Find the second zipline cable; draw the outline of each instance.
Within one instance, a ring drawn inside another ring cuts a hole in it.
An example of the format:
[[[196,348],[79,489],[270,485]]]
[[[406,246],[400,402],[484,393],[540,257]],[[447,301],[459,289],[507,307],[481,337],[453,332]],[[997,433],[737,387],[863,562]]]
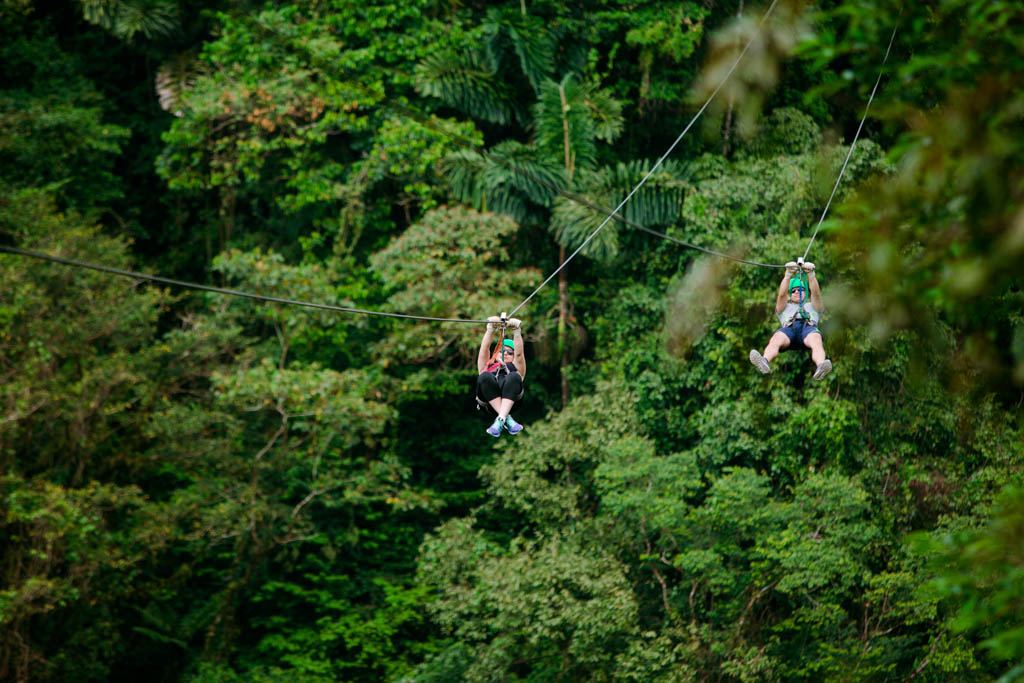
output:
[[[569,255],[558,268],[547,277],[528,297],[511,311],[510,316],[514,315],[524,306],[574,258],[616,215],[619,211],[645,183],[650,176],[656,171],[696,122],[727,81],[753,43],[760,35],[760,31],[773,9],[778,0],[773,0],[759,23],[757,32],[745,46],[740,54],[708,98],[684,129],[667,150],[641,180],[619,204],[583,242],[580,246]]]
[[[825,218],[842,179],[845,171],[854,151],[858,139],[866,120],[870,107],[879,85],[884,71],[884,67],[890,53],[898,27],[894,27],[875,83],[870,95],[863,115],[829,198],[803,255],[803,259],[806,260],[812,245]]]

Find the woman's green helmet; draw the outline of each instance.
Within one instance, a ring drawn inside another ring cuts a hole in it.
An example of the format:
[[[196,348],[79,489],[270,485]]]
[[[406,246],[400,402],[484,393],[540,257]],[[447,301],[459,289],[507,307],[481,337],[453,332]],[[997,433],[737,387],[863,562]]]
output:
[[[503,342],[503,346],[509,348],[513,350],[515,349],[513,340],[509,339],[505,339]]]

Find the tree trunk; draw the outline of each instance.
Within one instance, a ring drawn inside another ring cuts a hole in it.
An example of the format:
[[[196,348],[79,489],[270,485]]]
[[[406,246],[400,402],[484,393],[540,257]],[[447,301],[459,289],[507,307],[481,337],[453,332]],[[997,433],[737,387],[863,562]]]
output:
[[[566,408],[569,398],[569,391],[566,373],[568,354],[567,331],[568,307],[568,283],[565,268],[559,272],[558,290],[559,294],[558,310],[559,314],[558,323],[558,337],[557,346],[559,361],[559,369],[561,388],[562,409]],[[560,267],[565,261],[565,247],[561,246],[559,252],[559,263]]]
[[[730,146],[730,133],[732,125],[732,121],[734,105],[734,98],[730,95],[725,119],[723,135],[723,156],[728,157]],[[737,11],[737,20],[741,17],[743,10],[744,4],[743,0],[740,0]],[[736,50],[739,51],[739,42],[737,39]]]
[[[557,348],[559,363],[559,371],[561,388],[562,408],[566,407],[569,400],[569,389],[565,371],[568,355],[567,332],[568,306],[568,285],[566,268],[559,270],[559,310]],[[561,112],[563,125],[564,147],[564,162],[569,184],[571,186],[574,173],[574,157],[570,145],[570,133],[567,115],[569,110],[564,88],[560,83],[559,90],[562,108]],[[564,264],[566,255],[564,246],[560,245],[559,250],[559,268]]]

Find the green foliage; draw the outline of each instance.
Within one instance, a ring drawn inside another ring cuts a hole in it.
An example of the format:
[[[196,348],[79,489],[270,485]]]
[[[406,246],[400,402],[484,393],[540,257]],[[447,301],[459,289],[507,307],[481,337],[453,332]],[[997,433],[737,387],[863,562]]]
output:
[[[504,124],[510,121],[512,114],[508,104],[509,94],[501,89],[495,82],[496,70],[488,63],[487,56],[473,50],[466,50],[449,55],[437,54],[428,56],[416,66],[416,81],[419,91],[424,95],[438,98],[450,106],[463,110],[481,119],[495,123]]]
[[[612,445],[635,429],[636,419],[629,397],[617,393],[611,384],[599,384],[594,395],[580,398],[570,410],[563,411],[532,430],[531,437],[501,460],[481,469],[481,475],[489,484],[493,501],[518,511],[524,521],[549,523],[556,520],[579,519],[592,503],[590,487],[594,467],[608,454]],[[552,434],[571,434],[570,439],[552,438]]]
[[[622,133],[621,104],[595,82],[579,83],[570,73],[557,83],[549,79],[540,86],[537,102],[533,108],[534,127],[536,131],[535,143],[550,157],[568,156],[563,160],[571,178],[576,167],[591,168],[597,163],[597,140],[612,142]]]
[[[529,374],[520,435],[492,441],[471,401],[480,328],[333,313],[161,289],[92,272],[0,254],[0,679],[66,680],[161,677],[168,680],[367,681],[1013,680],[1021,676],[1020,475],[1024,454],[1018,380],[1024,376],[1020,282],[1020,8],[1011,1],[952,0],[921,6],[878,1],[779,5],[704,119],[620,212],[628,219],[721,251],[776,265],[801,254],[832,190],[894,25],[898,36],[868,121],[812,253],[826,297],[825,343],[835,371],[813,383],[807,353],[784,352],[763,378],[745,360],[777,327],[772,311],[780,273],[698,254],[614,221],[523,311]],[[758,13],[750,4],[596,0],[582,11],[551,0],[490,3],[358,0],[237,6],[156,1],[27,3],[1,5],[0,240],[61,255],[257,292],[393,312],[477,319],[512,307],[605,220],[687,122],[757,29]]]
[[[257,644],[258,660],[276,663],[274,670],[312,680],[334,680],[378,673],[389,680],[408,671],[401,662],[396,642],[409,627],[421,625],[425,619],[426,587],[403,588],[381,579],[374,580],[375,587],[384,593],[384,605],[378,609],[369,610],[353,604],[345,596],[351,593],[350,582],[341,576],[325,576],[320,586],[312,589],[291,583],[272,581],[262,585],[252,598],[255,604],[268,603],[273,605],[272,616],[258,619],[256,626],[269,632]]]
[[[748,147],[752,153],[758,156],[793,155],[813,153],[820,148],[823,136],[811,117],[796,108],[781,108],[773,111],[760,123],[758,135],[749,142]]]
[[[1022,492],[1018,486],[1011,484],[1003,490],[994,504],[991,518],[984,528],[952,530],[945,533],[921,534],[912,539],[915,551],[928,559],[935,578],[918,589],[925,597],[942,599],[950,608],[948,626],[953,633],[974,633],[984,636],[979,646],[990,651],[995,658],[1009,662],[1012,669],[1005,680],[1013,680],[1021,674],[1013,664],[1020,661],[1024,647],[1024,627],[1021,623],[1021,600],[1024,595],[1024,563],[1021,552],[1022,508]]]
[[[520,222],[534,218],[530,203],[547,207],[557,197],[553,188],[565,188],[565,173],[563,167],[553,159],[540,154],[536,147],[510,140],[501,142],[485,154],[465,149],[450,154],[442,163],[451,191],[455,198],[483,211],[487,210],[505,214]]]
[[[586,531],[567,538],[552,538],[541,541],[517,541],[505,552],[490,548],[473,529],[463,523],[444,526],[438,536],[426,541],[421,569],[428,581],[442,585],[442,593],[431,609],[443,627],[472,648],[472,661],[462,674],[466,680],[490,680],[495,671],[524,672],[545,680],[563,676],[585,677],[598,680],[610,679],[606,673],[623,639],[634,630],[636,604],[618,562],[606,554],[596,552],[585,543]]]
[[[211,194],[222,249],[230,244],[238,223],[253,231],[264,219],[249,218],[251,196],[264,197],[285,215],[307,215],[315,227],[324,229],[341,253],[353,250],[369,221],[386,224],[375,198],[366,198],[371,189],[397,170],[406,180],[402,191],[409,201],[435,203],[438,197],[423,184],[434,177],[429,155],[421,156],[420,165],[395,169],[395,162],[423,153],[423,146],[432,146],[435,157],[443,156],[441,137],[409,122],[400,125],[421,129],[420,137],[406,134],[396,139],[396,121],[375,111],[384,101],[389,87],[407,87],[408,77],[388,76],[375,61],[379,59],[390,69],[400,69],[402,63],[436,53],[435,43],[458,40],[459,36],[439,35],[421,15],[426,2],[364,5],[341,0],[335,6],[266,8],[252,17],[219,15],[220,37],[204,48],[201,68],[192,85],[179,97],[182,114],[163,135],[165,146],[156,167],[172,189],[193,194]],[[381,43],[379,30],[399,31],[408,26],[416,27],[399,45]],[[347,21],[348,12],[363,16],[359,22]],[[457,124],[441,125],[462,134]],[[369,68],[372,78],[360,75]]]
[[[703,20],[709,13],[707,9],[690,2],[682,2],[656,12],[649,9],[636,18],[640,26],[629,31],[626,36],[627,43],[648,48],[652,53],[662,57],[666,57],[677,63],[693,54],[703,35]]]
[[[8,84],[0,93],[0,177],[7,186],[26,188],[47,186],[56,191],[63,202],[82,211],[99,208],[123,196],[124,187],[114,170],[115,160],[125,146],[130,134],[128,129],[115,123],[108,110],[110,106],[96,86],[82,75],[82,58],[61,48],[53,36],[46,33],[43,25],[35,24],[22,16],[4,17],[4,42],[0,54]]]
[[[40,656],[39,645],[25,636],[32,631],[31,625],[50,615],[58,614],[72,604],[104,602],[126,595],[130,572],[144,553],[139,541],[118,528],[117,519],[143,504],[143,497],[136,486],[120,487],[93,482],[83,487],[73,488],[11,474],[0,479],[0,536],[3,540],[4,588],[0,593],[0,625],[4,634],[0,641],[3,665],[13,676],[27,676],[32,668],[46,675],[48,667]],[[100,680],[110,674],[110,650],[78,675],[91,680]],[[109,637],[100,624],[82,628],[97,634],[97,638]],[[75,640],[84,640],[84,634],[78,633]]]
[[[139,32],[148,39],[170,35],[178,28],[178,3],[168,0],[79,0],[83,16],[88,22],[99,26],[121,39],[131,41]]]
[[[479,213],[470,209],[442,207],[429,212],[416,224],[371,258],[372,267],[391,293],[386,307],[397,312],[436,317],[470,317],[481,319],[510,308],[513,293],[525,290],[539,280],[539,274],[531,268],[508,269],[512,259],[508,243],[518,229],[516,223],[504,216]],[[421,362],[450,354],[449,346],[459,351],[464,363],[474,359],[480,331],[466,326],[410,325],[406,323],[393,331],[377,350],[382,356],[401,358],[405,362]]]
[[[668,161],[649,177],[641,188],[620,211],[623,218],[647,227],[664,226],[675,222],[681,210],[687,188],[687,174],[678,164]],[[580,168],[575,180],[576,191],[593,204],[613,210],[635,188],[653,166],[653,162],[634,161],[595,169]],[[552,211],[551,229],[562,244],[578,246],[607,219],[607,215],[565,196],[560,196],[555,200]],[[621,231],[635,229],[611,220],[581,252],[592,258],[609,260],[620,252]]]

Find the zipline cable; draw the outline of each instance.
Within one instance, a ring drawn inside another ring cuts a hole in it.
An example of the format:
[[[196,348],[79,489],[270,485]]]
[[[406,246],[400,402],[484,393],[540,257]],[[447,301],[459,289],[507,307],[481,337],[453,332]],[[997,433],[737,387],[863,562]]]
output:
[[[237,290],[216,287],[105,266],[0,244],[0,251],[75,267],[83,268],[136,279],[157,282],[187,289],[205,291],[220,294],[253,299],[268,302],[334,311],[406,319],[413,319],[437,322],[486,324],[490,321],[456,318],[446,318],[384,312],[268,296]]]
[[[685,247],[744,264],[761,267],[783,269],[787,267],[783,264],[770,264],[744,259],[693,244],[654,230],[633,222],[623,219],[632,227]]]
[[[563,262],[557,269],[553,272],[521,303],[509,313],[513,316],[524,306],[549,282],[589,243],[633,196],[664,161],[688,132],[721,89],[738,65],[754,41],[760,37],[760,30],[770,15],[778,0],[772,0],[771,4],[759,23],[757,31],[731,66],[721,81],[681,133],[654,165],[634,188],[590,235]]]
[[[845,159],[830,196],[802,258],[806,260],[812,245],[824,220],[841,181],[856,145],[858,139],[867,117],[870,107],[879,85],[884,71],[884,67],[890,53],[898,27],[894,27],[875,83],[868,100],[864,113]]]

